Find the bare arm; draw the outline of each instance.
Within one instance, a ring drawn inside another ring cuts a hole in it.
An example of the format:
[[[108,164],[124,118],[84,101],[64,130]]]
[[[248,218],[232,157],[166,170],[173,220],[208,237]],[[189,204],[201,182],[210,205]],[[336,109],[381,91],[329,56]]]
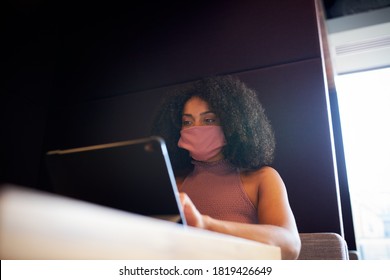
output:
[[[255,183],[257,188],[257,204],[259,220],[259,224],[248,224],[225,221],[214,219],[206,215],[201,215],[190,199],[186,194],[181,193],[181,200],[186,218],[189,225],[209,230],[244,238],[280,247],[282,252],[282,259],[297,259],[300,249],[300,241],[294,217],[290,208],[285,187],[283,182],[278,173],[272,168],[266,167],[246,177],[246,181],[250,183]]]

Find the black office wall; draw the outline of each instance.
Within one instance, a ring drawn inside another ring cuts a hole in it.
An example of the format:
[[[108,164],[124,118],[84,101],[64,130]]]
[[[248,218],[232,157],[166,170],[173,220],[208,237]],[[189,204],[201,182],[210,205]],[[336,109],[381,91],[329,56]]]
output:
[[[42,7],[43,1],[3,1],[2,6],[2,31],[1,35],[2,45],[1,57],[2,79],[0,94],[0,183],[8,182],[25,186],[37,187],[39,183],[39,174],[41,166],[41,158],[44,142],[48,105],[50,96],[53,92],[57,68],[57,60],[56,55],[59,45],[56,29],[52,24],[51,16]]]
[[[235,1],[186,1],[186,4],[178,4],[173,1],[165,1],[154,6],[142,5],[124,9],[100,7],[95,14],[87,9],[76,17],[81,25],[76,29],[66,25],[62,27],[63,47],[61,55],[61,72],[59,90],[56,94],[60,104],[80,102],[130,93],[191,81],[208,75],[233,73],[299,61],[320,56],[320,51],[313,0],[283,1],[283,4],[277,1]]]
[[[209,75],[235,74],[257,91],[274,127],[277,140],[277,149],[275,165],[285,181],[293,209],[301,232],[331,231],[341,233],[337,191],[332,154],[331,136],[327,109],[326,92],[314,2],[310,0],[290,0],[286,1],[190,1],[185,5],[167,1],[155,5],[145,4],[131,8],[108,6],[79,7],[75,12],[68,6],[67,13],[60,13],[55,21],[56,39],[56,75],[48,109],[48,124],[42,146],[36,145],[34,150],[42,154],[49,149],[68,148],[147,136],[153,114],[163,93],[181,85]],[[28,155],[37,162],[37,155]],[[43,180],[36,187],[44,185]]]

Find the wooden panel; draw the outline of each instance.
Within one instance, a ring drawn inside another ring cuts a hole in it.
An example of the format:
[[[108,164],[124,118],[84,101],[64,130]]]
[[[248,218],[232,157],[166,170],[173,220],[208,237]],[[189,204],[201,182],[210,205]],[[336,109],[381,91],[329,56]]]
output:
[[[79,29],[63,24],[60,30],[60,36],[64,38],[64,42],[60,64],[61,73],[60,82],[61,102],[65,101],[71,102],[124,94],[193,80],[204,76],[235,72],[302,60],[319,56],[320,52],[313,0],[284,1],[282,6],[278,1],[247,1],[211,1],[189,2],[185,7],[179,4],[164,1],[164,6],[159,5],[147,7],[138,6],[120,11],[113,9],[98,10],[97,15],[91,17],[89,22],[82,17],[90,15],[90,11],[81,9],[78,19]]]
[[[150,128],[154,113],[160,102],[160,99],[165,91],[169,91],[169,87],[153,90],[124,95],[88,102],[66,105],[60,107],[56,107],[50,114],[51,117],[48,123],[48,138],[46,150],[55,149],[62,149],[106,143],[111,142],[144,137],[150,135]]]

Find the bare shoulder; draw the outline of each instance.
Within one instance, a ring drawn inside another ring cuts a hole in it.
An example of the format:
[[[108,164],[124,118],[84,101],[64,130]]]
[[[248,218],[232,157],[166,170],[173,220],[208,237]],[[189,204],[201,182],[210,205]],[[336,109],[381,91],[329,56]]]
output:
[[[241,177],[243,184],[245,190],[248,196],[254,205],[258,205],[260,202],[268,197],[281,194],[285,192],[285,187],[282,179],[278,172],[273,168],[268,166],[264,166],[256,170],[241,172]]]
[[[284,227],[294,229],[295,225],[294,218],[289,204],[287,192],[284,182],[278,172],[272,167],[267,166],[251,172],[248,175],[256,186],[257,192],[257,202],[259,223],[275,225]]]
[[[259,187],[270,184],[271,183],[281,183],[283,184],[281,177],[277,171],[273,168],[269,166],[265,166],[258,169],[256,170],[243,172],[242,175],[248,182],[257,183],[258,187]]]

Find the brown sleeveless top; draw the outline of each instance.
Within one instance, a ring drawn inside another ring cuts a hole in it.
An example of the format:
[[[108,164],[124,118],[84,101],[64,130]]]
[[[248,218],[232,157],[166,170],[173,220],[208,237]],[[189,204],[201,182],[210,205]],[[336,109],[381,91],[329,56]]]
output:
[[[216,219],[238,222],[256,224],[258,223],[257,209],[249,199],[243,187],[239,170],[225,160],[211,163],[193,161],[194,166],[194,170],[187,176],[182,185],[181,191],[186,193],[190,198],[201,214],[204,214]]]

